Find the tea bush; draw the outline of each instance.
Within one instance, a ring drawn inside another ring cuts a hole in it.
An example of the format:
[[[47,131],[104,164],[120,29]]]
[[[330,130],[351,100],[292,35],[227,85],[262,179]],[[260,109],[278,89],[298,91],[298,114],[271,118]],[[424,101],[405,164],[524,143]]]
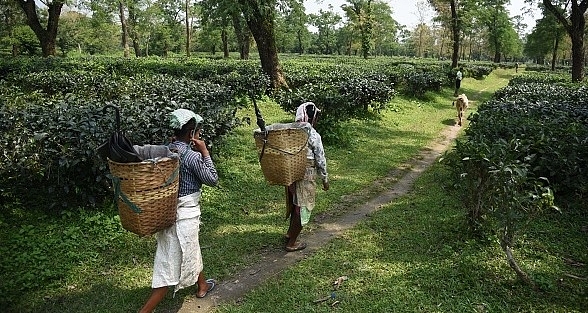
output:
[[[466,131],[466,139],[458,141],[455,150],[444,159],[453,171],[462,198],[475,222],[479,222],[485,213],[484,205],[491,197],[498,185],[490,183],[497,164],[508,160],[519,169],[525,169],[525,180],[543,185],[546,180],[557,195],[573,195],[583,197],[588,190],[588,150],[584,149],[588,141],[588,108],[584,105],[588,100],[588,87],[575,84],[553,85],[548,76],[545,83],[514,83],[496,92],[493,98],[480,106],[477,112],[470,117],[470,125]]]
[[[103,114],[102,109],[107,103],[120,107],[122,128],[134,144],[164,144],[171,135],[167,125],[167,113],[176,108],[185,107],[200,113],[205,118],[204,136],[213,149],[232,129],[242,122],[235,117],[236,109],[247,104],[233,88],[205,81],[196,81],[185,78],[177,78],[164,75],[140,76],[122,79],[115,78],[110,84],[106,75],[88,79],[91,73],[75,74],[79,79],[80,94],[70,92],[58,93],[63,90],[42,88],[54,84],[64,86],[52,72],[35,73],[38,85],[27,84],[22,88],[4,83],[4,89],[9,91],[0,104],[0,124],[3,128],[0,143],[5,149],[0,166],[2,196],[11,200],[29,204],[42,203],[44,209],[49,211],[82,205],[95,205],[109,194],[106,178],[108,172],[105,161],[97,158],[95,150],[115,129],[113,113]],[[119,92],[101,93],[90,88],[90,82],[97,80],[103,82],[97,86],[116,86]],[[71,81],[71,76],[63,75],[64,81]]]
[[[515,259],[511,250],[517,245],[515,238],[521,237],[524,227],[531,219],[550,207],[559,210],[555,205],[556,197],[562,195],[582,199],[588,191],[588,151],[585,147],[588,142],[588,110],[585,105],[588,100],[588,93],[585,86],[575,84],[555,85],[550,82],[540,82],[521,84],[516,83],[499,90],[490,101],[483,103],[471,117],[465,139],[457,141],[455,149],[446,155],[443,161],[449,168],[454,178],[454,185],[462,203],[467,211],[471,229],[479,235],[497,237],[511,267],[522,280],[535,288],[541,288]]]

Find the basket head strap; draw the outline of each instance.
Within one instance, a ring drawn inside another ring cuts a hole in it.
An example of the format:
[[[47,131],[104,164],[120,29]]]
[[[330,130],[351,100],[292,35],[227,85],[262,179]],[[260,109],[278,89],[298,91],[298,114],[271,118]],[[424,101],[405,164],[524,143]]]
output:
[[[121,191],[120,184],[120,178],[113,175],[112,179],[115,190],[115,201],[119,199],[121,199],[133,212],[138,213],[142,213],[142,210],[138,207]]]
[[[295,152],[289,152],[285,150],[269,145],[269,147],[273,149],[289,155],[296,155],[306,148],[308,143],[308,135],[306,140],[304,144]],[[259,158],[259,162],[261,162],[262,157],[263,157],[266,145],[268,141],[267,138],[268,134],[268,130],[264,132],[263,144],[261,152]]]
[[[165,181],[163,185],[160,187],[166,187],[173,183],[178,176],[179,174],[179,166],[177,166],[171,174]],[[160,169],[160,173],[163,174],[161,170],[158,166],[158,164],[156,161],[147,160],[147,161],[151,162],[153,166],[155,166],[159,171]],[[185,149],[184,153],[181,154],[181,158],[182,157],[185,155],[186,151]]]
[[[267,143],[268,131],[266,130],[264,130],[264,135],[263,140],[262,138],[263,144],[262,149],[259,158],[259,162],[261,163],[262,158],[264,154],[266,145]]]
[[[179,167],[180,166],[176,167],[170,176],[166,181],[163,186],[164,187],[165,187],[173,183],[178,176],[179,174]]]

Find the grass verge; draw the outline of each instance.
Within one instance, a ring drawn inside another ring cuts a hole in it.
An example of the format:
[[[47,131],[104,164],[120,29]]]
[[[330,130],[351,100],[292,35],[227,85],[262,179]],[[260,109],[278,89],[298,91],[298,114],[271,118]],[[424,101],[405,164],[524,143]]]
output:
[[[458,203],[440,182],[447,178],[445,170],[437,163],[420,177],[411,193],[394,201],[341,237],[334,240],[328,246],[284,272],[280,279],[273,279],[250,293],[238,304],[224,304],[216,311],[229,313],[248,312],[506,312],[584,312],[588,304],[588,285],[584,280],[571,278],[566,273],[586,276],[587,271],[564,261],[563,256],[573,256],[585,260],[586,252],[580,252],[588,243],[579,230],[581,222],[579,216],[550,214],[542,217],[531,229],[532,236],[527,237],[516,251],[525,261],[525,267],[530,268],[533,276],[544,283],[542,292],[535,291],[519,281],[506,263],[495,238],[480,241],[469,237],[463,230],[466,222]],[[345,279],[337,286],[333,284],[341,277]]]

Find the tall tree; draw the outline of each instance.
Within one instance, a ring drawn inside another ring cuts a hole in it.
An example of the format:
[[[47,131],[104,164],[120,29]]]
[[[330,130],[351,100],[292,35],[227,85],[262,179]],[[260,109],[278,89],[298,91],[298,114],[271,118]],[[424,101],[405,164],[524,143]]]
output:
[[[452,67],[454,68],[458,66],[460,48],[461,46],[462,33],[466,30],[468,24],[467,20],[472,19],[469,13],[474,5],[472,0],[428,0],[432,7],[437,11],[438,15],[437,19],[447,28],[451,30],[452,44]]]
[[[525,46],[525,54],[530,57],[534,58],[538,63],[543,64],[547,54],[551,53],[551,62],[552,70],[554,70],[557,59],[557,54],[561,43],[566,33],[566,31],[553,14],[546,10],[545,6],[542,5],[543,13],[543,17],[536,21],[536,25],[528,36]]]
[[[17,26],[26,24],[22,17],[21,10],[13,0],[0,0],[0,46],[10,46],[10,49],[13,56],[15,56],[19,53],[18,49],[18,45],[16,41],[13,37],[14,31]]]
[[[314,45],[317,47],[317,53],[326,54],[332,54],[337,51],[337,25],[341,22],[342,18],[332,10],[332,6],[329,6],[329,10],[319,10],[318,14],[310,14],[309,18],[312,25],[316,27],[318,31]],[[351,47],[349,46],[349,51],[351,51]],[[352,45],[350,41],[348,45]]]
[[[398,22],[393,19],[392,15],[393,11],[387,2],[381,1],[373,1],[372,5],[373,25],[373,31],[372,36],[374,47],[373,47],[375,55],[376,54],[392,55],[392,50],[397,44],[397,39],[396,35],[398,28]]]
[[[371,50],[372,30],[373,32],[372,0],[346,0],[350,5],[342,5],[342,8],[353,25],[359,30],[361,41],[361,49],[363,58],[367,59]]]
[[[185,45],[186,56],[190,58],[191,46],[190,48],[191,38],[191,27],[190,22],[191,20],[190,15],[190,11],[191,5],[190,0],[185,0],[185,5],[184,9],[185,17],[185,34],[186,38]]]
[[[155,38],[162,42],[154,42],[160,51],[160,55],[167,56],[170,51],[180,52],[184,45],[180,42],[184,32],[181,20],[181,13],[183,10],[183,3],[175,0],[156,0],[155,5],[156,10],[159,11],[162,24],[159,27],[155,28]]]
[[[430,57],[432,52],[430,49],[434,44],[434,39],[433,32],[430,26],[425,23],[420,23],[415,27],[410,36],[409,41],[411,47],[413,51],[413,55],[419,57]]]
[[[476,13],[481,19],[487,30],[488,36],[488,43],[494,54],[493,59],[495,63],[500,63],[504,52],[505,44],[506,40],[510,38],[509,30],[513,28],[511,23],[505,6],[509,3],[510,0],[481,0]]]
[[[123,1],[119,0],[118,3],[119,17],[121,25],[121,41],[123,48],[124,56],[125,58],[129,57],[129,32],[128,27],[127,20],[125,16],[125,5]]]
[[[141,0],[78,0],[77,4],[81,7],[89,8],[92,11],[93,15],[98,14],[101,18],[105,17],[111,19],[116,15],[119,22],[121,38],[120,40],[123,50],[124,57],[129,57],[131,43],[137,57],[141,55],[139,44],[138,29],[138,17],[140,13]]]
[[[416,50],[416,55],[423,58],[425,47],[429,48],[429,42],[425,43],[431,38],[431,31],[430,27],[426,24],[426,20],[428,15],[427,12],[428,7],[426,2],[422,1],[418,1],[416,6],[417,10],[418,24],[414,31],[415,32],[414,41],[415,46]]]
[[[588,8],[588,0],[584,0],[580,1],[576,0],[569,0],[565,1],[555,0],[542,0],[543,5],[556,17],[566,30],[572,41],[572,81],[578,82],[583,80],[584,76],[584,46],[585,18],[584,14]],[[565,4],[569,1],[571,5],[570,9],[566,10]]]
[[[252,39],[252,35],[243,16],[242,12],[235,10],[230,10],[231,18],[238,46],[239,47],[240,59],[245,60],[249,59],[251,43]]]
[[[224,58],[229,58],[228,37],[228,33],[227,29],[231,23],[233,11],[237,11],[234,6],[229,4],[227,1],[207,0],[209,1],[201,1],[199,5],[201,8],[201,12],[202,18],[201,23],[203,27],[205,26],[211,29],[219,29],[222,45],[223,54]]]
[[[128,1],[127,3],[128,17],[127,21],[128,25],[128,30],[131,41],[136,57],[140,57],[142,55],[140,43],[139,29],[140,27],[139,22],[139,18],[142,13],[139,7],[141,5],[136,1]]]
[[[270,77],[270,81],[272,89],[289,88],[278,58],[278,52],[275,39],[274,27],[278,0],[237,0],[240,6],[244,16],[256,42],[263,71]],[[279,3],[286,6],[288,3]]]
[[[247,25],[240,7],[231,0],[201,0],[200,5],[202,9],[202,24],[214,24],[221,28],[225,29],[222,33],[226,33],[228,24],[232,22],[233,29],[235,34],[240,55],[240,59],[249,59],[252,35]]]
[[[304,6],[302,1],[291,1],[290,7],[284,10],[276,22],[279,29],[277,36],[281,37],[284,46],[284,48],[288,47],[287,51],[303,54],[308,46],[310,35],[307,25],[309,21],[308,15],[306,15]]]
[[[49,1],[45,3],[47,11],[47,26],[43,27],[37,12],[37,5],[35,0],[15,0],[23,10],[26,17],[27,23],[34,32],[40,43],[43,55],[44,57],[53,56],[56,54],[56,41],[60,14],[65,0],[57,0]]]

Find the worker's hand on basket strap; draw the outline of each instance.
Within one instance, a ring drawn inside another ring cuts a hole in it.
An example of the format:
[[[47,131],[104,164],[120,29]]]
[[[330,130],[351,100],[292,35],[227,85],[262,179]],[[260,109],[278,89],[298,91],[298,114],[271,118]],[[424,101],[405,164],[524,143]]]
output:
[[[323,189],[324,191],[328,191],[330,186],[329,187],[329,182],[327,181],[323,181]]]

